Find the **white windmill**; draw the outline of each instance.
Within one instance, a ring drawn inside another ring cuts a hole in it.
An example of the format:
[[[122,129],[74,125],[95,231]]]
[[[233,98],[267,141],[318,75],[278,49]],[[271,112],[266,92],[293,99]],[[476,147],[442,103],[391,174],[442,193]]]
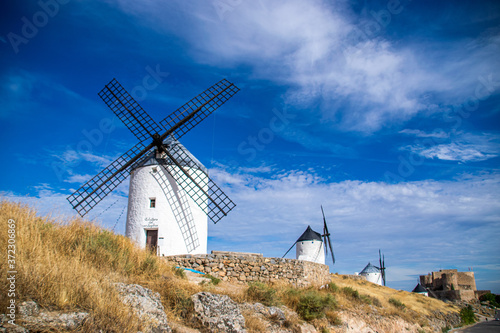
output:
[[[292,248],[296,245],[296,259],[301,260],[309,261],[321,264],[325,264],[325,260],[329,248],[332,258],[333,265],[335,263],[335,259],[331,242],[330,235],[326,222],[326,220],[322,206],[321,208],[323,215],[324,226],[323,229],[323,234],[313,231],[309,225],[304,232],[283,256],[284,258]],[[329,247],[324,247],[326,243]]]
[[[367,265],[359,274],[365,277],[367,281],[381,285],[385,286],[386,285],[386,281],[385,270],[386,270],[385,263],[385,256],[382,256],[380,250],[379,251],[379,267],[373,265],[369,262]]]
[[[182,106],[160,122],[161,127],[151,118],[117,81],[114,79],[98,94],[108,106],[140,141],[140,142],[67,198],[73,207],[83,216],[95,206],[130,174],[129,202],[127,216],[126,235],[143,247],[148,247],[159,255],[169,255],[207,252],[207,218],[216,223],[236,206],[209,177],[206,168],[181,144],[177,140],[222,105],[239,90],[235,85],[224,79],[214,85]]]

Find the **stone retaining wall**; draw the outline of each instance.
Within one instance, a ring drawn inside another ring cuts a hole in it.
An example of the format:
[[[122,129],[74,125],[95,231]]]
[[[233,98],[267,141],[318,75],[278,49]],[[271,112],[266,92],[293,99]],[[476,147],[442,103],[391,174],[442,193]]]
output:
[[[280,280],[289,282],[295,286],[300,287],[324,285],[330,281],[329,266],[301,260],[277,258],[268,258],[264,257],[260,254],[212,251],[212,254],[200,255],[186,255],[168,256],[162,257],[180,267],[193,269],[227,281],[251,282],[255,281],[264,282],[274,282]]]

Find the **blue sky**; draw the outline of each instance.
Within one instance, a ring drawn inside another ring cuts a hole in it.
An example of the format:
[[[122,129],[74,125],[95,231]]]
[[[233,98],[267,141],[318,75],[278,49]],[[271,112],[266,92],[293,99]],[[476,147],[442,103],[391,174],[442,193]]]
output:
[[[388,286],[411,291],[419,275],[447,268],[474,269],[478,287],[500,293],[500,221],[500,102],[500,3],[496,1],[287,1],[216,0],[212,1],[139,1],[123,0],[93,1],[62,0],[20,1],[9,0],[1,2],[0,39],[0,139],[3,156],[1,186],[2,196],[36,205],[41,212],[62,215],[75,215],[65,197],[136,143],[135,138],[96,95],[107,83],[115,77],[157,122],[203,90],[225,77],[242,90],[209,118],[182,138],[182,143],[209,169],[212,176],[238,206],[217,225],[209,225],[209,249],[254,252],[280,257],[308,226],[321,232],[322,222],[320,204],[324,207],[332,235],[337,264],[330,271],[342,273],[360,272],[368,262],[377,262],[379,247],[386,255]],[[127,180],[87,216],[116,232],[124,233],[128,184]]]

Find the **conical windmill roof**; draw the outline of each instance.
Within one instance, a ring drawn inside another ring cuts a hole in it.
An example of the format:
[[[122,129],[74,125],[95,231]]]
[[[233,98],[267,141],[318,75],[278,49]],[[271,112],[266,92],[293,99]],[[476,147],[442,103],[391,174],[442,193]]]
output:
[[[411,291],[413,292],[420,293],[424,292],[428,292],[428,290],[419,283],[418,283],[416,287]]]
[[[169,136],[163,142],[168,148],[171,153],[175,156],[179,156],[177,151],[181,151],[180,155],[184,154],[188,155],[190,160],[178,159],[176,158],[177,162],[182,166],[186,166],[190,168],[198,169],[208,174],[207,168],[178,141],[175,139]],[[153,150],[142,159],[141,162],[136,165],[136,167],[140,167],[150,165],[160,165],[156,159],[156,150]],[[175,164],[165,155],[166,164],[171,165]]]
[[[380,269],[379,268],[375,266],[370,263],[368,263],[368,264],[360,273],[360,274],[375,273],[380,273]]]
[[[312,230],[310,226],[309,225],[303,234],[302,234],[296,242],[311,240],[318,240],[322,241],[322,235]]]

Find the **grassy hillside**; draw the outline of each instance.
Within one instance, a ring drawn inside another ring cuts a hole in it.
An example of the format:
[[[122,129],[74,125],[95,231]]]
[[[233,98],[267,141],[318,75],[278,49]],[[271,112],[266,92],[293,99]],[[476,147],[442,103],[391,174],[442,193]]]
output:
[[[287,318],[287,324],[290,328],[305,320],[323,329],[341,324],[337,312],[348,311],[369,313],[375,309],[378,314],[390,317],[396,316],[425,327],[428,317],[434,315],[437,311],[442,313],[457,312],[457,308],[436,300],[413,294],[333,275],[329,288],[296,289],[289,285],[280,283],[271,286],[263,284],[233,285],[224,282],[199,285],[191,283],[180,273],[163,260],[138,248],[125,237],[105,230],[79,218],[68,221],[40,217],[32,208],[2,200],[0,204],[0,220],[3,226],[0,236],[1,259],[0,264],[1,279],[6,280],[7,247],[8,241],[7,220],[14,219],[16,227],[16,266],[17,272],[16,289],[18,302],[25,300],[33,300],[46,309],[69,310],[82,309],[91,313],[91,320],[85,322],[84,332],[95,332],[98,328],[111,332],[136,332],[141,329],[130,310],[121,303],[111,283],[115,282],[136,283],[160,293],[168,318],[173,322],[189,325],[192,310],[191,295],[202,290],[228,295],[237,302],[260,302],[266,305],[285,305],[298,314]],[[252,313],[245,313],[249,330],[256,332],[262,331],[266,324]],[[0,297],[0,312],[5,311],[8,299]],[[0,294],[7,295],[7,284],[0,284]]]
[[[169,307],[174,315],[176,297],[171,297],[170,293],[176,294],[196,292],[196,288],[190,285],[184,280],[176,282],[181,291],[175,291],[172,280],[173,272],[170,266],[157,257],[137,248],[125,236],[117,235],[78,218],[68,221],[61,221],[38,216],[34,210],[28,207],[6,201],[0,201],[0,220],[3,226],[0,236],[1,259],[0,264],[1,279],[6,282],[7,244],[8,239],[7,221],[12,218],[16,223],[16,289],[18,302],[31,299],[46,309],[60,309],[65,310],[82,309],[92,313],[92,321],[87,322],[86,332],[94,332],[96,327],[115,332],[137,332],[136,321],[128,309],[118,299],[116,292],[112,286],[112,282],[138,283],[161,292],[163,297],[169,297],[173,306]],[[8,298],[0,297],[0,306],[2,313],[6,309]],[[0,290],[1,295],[7,295],[7,284],[1,283]]]

